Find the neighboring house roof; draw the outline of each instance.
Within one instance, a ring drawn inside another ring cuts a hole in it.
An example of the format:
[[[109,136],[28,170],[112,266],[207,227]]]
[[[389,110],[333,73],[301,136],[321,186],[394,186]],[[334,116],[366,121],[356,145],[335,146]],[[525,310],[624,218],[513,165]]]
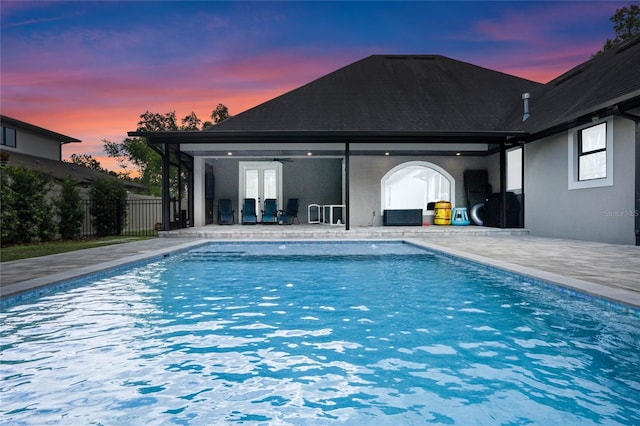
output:
[[[640,35],[619,44],[595,56],[544,85],[531,90],[529,103],[530,117],[523,122],[523,110],[513,111],[510,120],[512,129],[518,121],[518,128],[534,135],[541,133],[553,133],[560,128],[574,126],[577,121],[597,114],[610,115],[613,107],[617,105],[623,108],[632,108],[640,105]]]
[[[70,143],[77,143],[81,142],[81,140],[52,131],[29,123],[13,118],[4,115],[0,115],[0,121],[5,125],[13,126],[17,128],[21,128],[53,139],[58,141],[63,144]]]
[[[369,131],[469,132],[486,132],[510,130],[504,128],[505,119],[514,105],[519,105],[522,93],[533,90],[541,84],[438,55],[372,55],[246,111],[202,132],[216,132],[237,130],[248,131]]]
[[[89,185],[93,180],[106,178],[113,179],[117,179],[116,177],[105,173],[82,166],[71,163],[38,157],[17,152],[2,151],[9,153],[8,165],[20,165],[29,169],[42,171],[58,181],[63,181],[67,175],[82,185]],[[121,180],[126,188],[132,190],[138,190],[144,188],[142,185]]]

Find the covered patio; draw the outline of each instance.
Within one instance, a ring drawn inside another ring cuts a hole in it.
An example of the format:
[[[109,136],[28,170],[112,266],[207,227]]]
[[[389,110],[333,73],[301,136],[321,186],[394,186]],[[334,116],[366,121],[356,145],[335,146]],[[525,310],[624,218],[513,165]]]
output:
[[[522,122],[523,95],[540,84],[437,55],[373,55],[337,70],[305,85],[241,113],[203,131],[129,132],[130,136],[143,137],[163,158],[163,208],[162,227],[164,231],[214,224],[219,199],[232,199],[237,218],[245,198],[254,198],[259,211],[265,199],[275,198],[281,209],[289,198],[300,199],[301,222],[306,222],[306,207],[311,204],[344,206],[344,226],[346,231],[368,225],[381,227],[385,209],[421,209],[427,217],[429,202],[448,201],[455,207],[470,207],[463,183],[466,170],[486,170],[491,193],[501,197],[500,227],[507,227],[506,213],[507,173],[516,173],[521,182],[524,158],[521,154],[510,172],[507,164],[511,151],[521,150],[526,133],[518,129]],[[422,196],[407,194],[396,184],[396,194],[389,196],[384,181],[391,173],[411,163],[439,172],[448,183],[445,188],[436,184]],[[275,182],[268,190],[263,190],[263,171]],[[521,184],[518,189],[520,211],[524,211],[524,189]],[[523,226],[522,216],[514,227]]]

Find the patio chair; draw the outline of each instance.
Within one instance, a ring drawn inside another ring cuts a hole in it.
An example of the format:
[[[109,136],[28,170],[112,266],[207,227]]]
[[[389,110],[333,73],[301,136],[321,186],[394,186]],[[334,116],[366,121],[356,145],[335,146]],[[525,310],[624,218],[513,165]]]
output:
[[[246,198],[243,200],[243,204],[241,212],[242,224],[257,224],[256,204],[256,200],[252,198]]]
[[[230,199],[219,199],[218,204],[218,225],[229,224],[234,224],[234,211],[232,207],[232,203]]]
[[[274,224],[278,222],[278,218],[277,199],[265,199],[264,204],[264,210],[262,210],[262,224]]]
[[[287,202],[287,206],[285,210],[280,210],[278,221],[279,224],[288,224],[288,225],[292,224],[294,220],[297,220],[299,224],[298,214],[299,202],[298,198],[289,198]]]

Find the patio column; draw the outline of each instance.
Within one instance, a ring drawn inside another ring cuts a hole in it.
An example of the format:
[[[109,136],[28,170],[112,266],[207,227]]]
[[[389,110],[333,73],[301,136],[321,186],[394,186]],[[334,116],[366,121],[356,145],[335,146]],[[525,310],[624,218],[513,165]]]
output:
[[[636,120],[635,123],[635,150],[636,154],[635,163],[635,232],[635,245],[640,247],[640,121]]]
[[[162,161],[162,228],[165,232],[170,230],[171,214],[170,187],[170,155],[167,144],[163,144]]]
[[[507,204],[506,188],[507,184],[506,165],[506,141],[502,141],[500,148],[500,192],[501,196],[500,217],[501,228],[506,228],[507,222],[507,216],[506,212],[507,208],[506,204]]]
[[[350,203],[350,197],[349,184],[350,180],[349,165],[350,151],[349,143],[345,142],[345,187],[345,230],[349,231],[350,227],[350,209],[349,207]]]
[[[526,197],[525,186],[526,188],[525,181],[525,159],[526,155],[525,144],[522,142],[520,142],[522,156],[521,154],[521,201],[520,210],[521,228],[525,228],[525,209]]]

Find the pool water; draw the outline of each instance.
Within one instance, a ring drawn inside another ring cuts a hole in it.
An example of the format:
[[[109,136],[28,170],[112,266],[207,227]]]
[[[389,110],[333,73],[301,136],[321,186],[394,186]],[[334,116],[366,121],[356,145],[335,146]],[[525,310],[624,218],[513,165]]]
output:
[[[326,243],[213,243],[81,283],[35,299],[4,304],[0,329],[2,389],[0,415],[1,424],[143,424],[147,425],[286,424],[410,425],[415,424],[622,424],[640,424],[640,315],[551,289],[539,283],[398,242]]]

